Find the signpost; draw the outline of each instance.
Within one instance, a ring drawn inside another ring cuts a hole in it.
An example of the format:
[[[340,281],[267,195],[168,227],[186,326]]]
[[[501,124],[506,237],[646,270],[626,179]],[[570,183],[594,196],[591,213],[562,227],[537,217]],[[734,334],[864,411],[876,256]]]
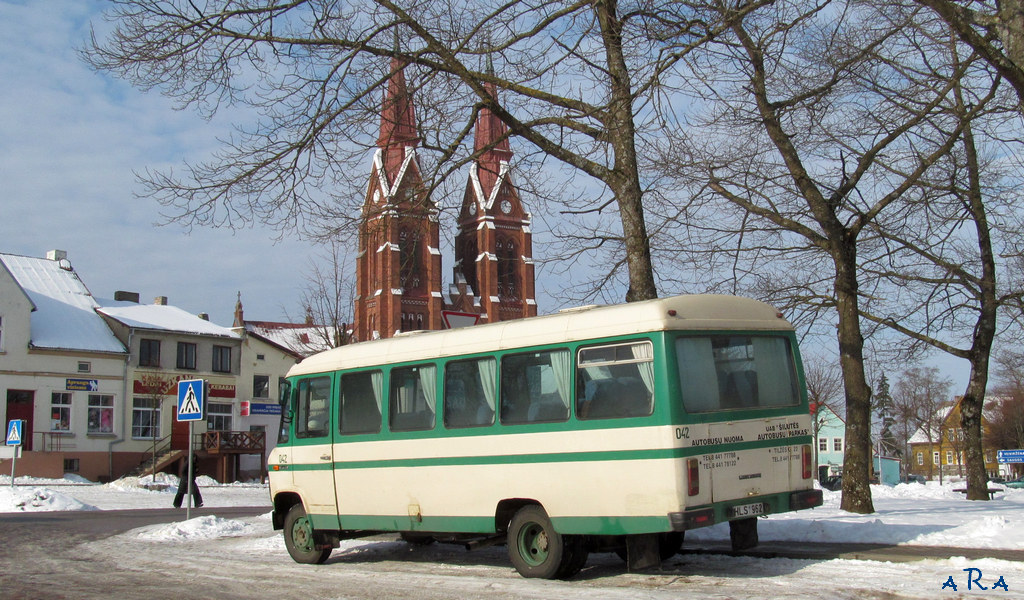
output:
[[[183,380],[178,382],[177,421],[182,422],[188,422],[188,461],[186,469],[187,488],[186,515],[186,520],[190,519],[190,513],[193,501],[192,488],[193,477],[191,476],[194,471],[192,446],[193,442],[193,422],[204,419],[204,414],[206,395],[206,380]]]
[[[1009,450],[999,450],[997,453],[997,463],[1024,463],[1024,449],[1011,449]]]
[[[14,419],[9,422],[6,437],[6,446],[15,446],[12,458],[11,479],[11,487],[13,488],[15,484],[15,470],[16,460],[19,448],[22,444],[24,428],[24,420]]]

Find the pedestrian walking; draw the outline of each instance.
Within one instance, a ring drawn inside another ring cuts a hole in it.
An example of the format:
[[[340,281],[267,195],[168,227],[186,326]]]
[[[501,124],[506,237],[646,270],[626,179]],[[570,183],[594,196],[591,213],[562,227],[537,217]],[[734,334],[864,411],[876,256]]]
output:
[[[193,507],[198,508],[203,506],[203,500],[196,481],[195,474],[195,468],[196,458],[193,452],[191,460],[185,459],[179,469],[179,483],[173,503],[174,508],[180,508],[184,497],[188,491],[189,482],[191,482],[191,491],[193,503]]]

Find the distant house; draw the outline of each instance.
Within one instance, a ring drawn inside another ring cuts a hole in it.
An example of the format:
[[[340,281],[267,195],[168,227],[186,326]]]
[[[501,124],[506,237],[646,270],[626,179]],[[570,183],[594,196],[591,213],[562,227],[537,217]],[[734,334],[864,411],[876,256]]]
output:
[[[23,454],[17,464],[18,472],[47,477],[62,477],[66,471],[93,477],[110,474],[109,459],[112,445],[119,441],[125,426],[124,407],[130,392],[123,383],[128,351],[95,310],[100,306],[72,267],[65,251],[53,250],[44,259],[0,253],[0,391],[5,399],[3,410],[5,424],[14,419],[24,419]],[[10,461],[0,461],[0,471],[10,474]]]
[[[842,474],[845,454],[845,422],[835,411],[823,404],[812,407],[817,409],[811,414],[815,422],[815,442],[818,478],[820,482],[828,477]],[[872,461],[872,480],[883,484],[894,485],[900,481],[901,462],[899,458],[879,456],[873,452]]]
[[[845,439],[845,421],[825,404],[818,404],[813,407],[812,419],[814,419],[815,443],[818,479],[821,480],[827,477],[841,474],[844,459]]]
[[[932,479],[939,479],[952,476],[965,478],[966,470],[963,453],[964,449],[964,433],[960,425],[960,408],[964,396],[957,396],[952,404],[940,408],[936,413],[933,426],[920,428],[908,441],[911,451],[911,455],[906,472]],[[989,476],[998,476],[997,449],[984,444],[989,425],[990,408],[1001,400],[997,398],[985,400],[985,409],[982,413],[982,432],[985,469]]]

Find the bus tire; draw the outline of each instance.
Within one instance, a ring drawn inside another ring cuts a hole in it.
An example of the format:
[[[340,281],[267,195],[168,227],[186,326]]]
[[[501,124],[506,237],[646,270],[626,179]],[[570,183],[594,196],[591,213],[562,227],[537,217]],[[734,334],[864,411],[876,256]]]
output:
[[[286,549],[295,562],[303,564],[321,564],[326,561],[332,550],[331,546],[324,546],[318,543],[310,520],[307,516],[301,503],[297,503],[291,507],[285,517],[283,531]]]
[[[511,520],[507,536],[507,547],[511,562],[520,575],[527,578],[553,579],[570,577],[582,567],[581,554],[585,552],[581,536],[564,536],[556,533],[544,509],[536,505],[527,505],[517,511]],[[583,554],[582,561],[587,558]]]
[[[740,551],[749,549],[757,546],[759,542],[757,528],[757,520],[755,516],[748,518],[729,521],[731,546],[733,551]]]

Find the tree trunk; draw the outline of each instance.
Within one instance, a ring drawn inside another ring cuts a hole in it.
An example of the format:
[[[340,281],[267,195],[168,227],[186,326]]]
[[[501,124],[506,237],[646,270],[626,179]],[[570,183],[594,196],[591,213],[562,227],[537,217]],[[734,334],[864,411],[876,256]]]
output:
[[[633,118],[633,98],[630,83],[631,79],[622,49],[622,23],[617,12],[617,1],[603,0],[596,3],[594,8],[600,25],[607,59],[611,98],[605,124],[610,144],[614,153],[614,163],[608,184],[615,197],[620,214],[628,269],[629,285],[625,300],[629,302],[657,298],[657,291],[654,279],[649,239],[646,228],[635,142],[636,134]]]
[[[871,456],[870,426],[871,422],[870,391],[864,371],[863,348],[863,338],[860,325],[855,247],[847,247],[840,241],[832,252],[836,267],[835,290],[839,321],[837,334],[846,396],[846,445],[844,455],[841,508],[850,512],[865,514],[874,512],[869,482],[872,467]]]

